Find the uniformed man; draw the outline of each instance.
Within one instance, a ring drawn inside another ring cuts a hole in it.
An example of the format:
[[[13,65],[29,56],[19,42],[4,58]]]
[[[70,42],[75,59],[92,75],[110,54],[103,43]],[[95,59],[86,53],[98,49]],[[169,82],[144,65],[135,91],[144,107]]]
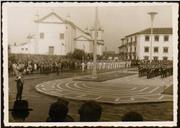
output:
[[[21,100],[22,98],[22,93],[23,89],[24,81],[22,77],[22,74],[19,74],[16,78],[15,82],[16,81],[17,92],[16,96],[16,100]]]
[[[106,64],[107,63],[103,62],[102,67],[103,70],[107,69],[106,68]]]
[[[85,70],[85,63],[83,62],[81,63],[82,71],[83,73]]]
[[[99,68],[100,71],[102,68],[102,63],[101,60],[98,64]]]
[[[89,72],[90,68],[90,64],[91,64],[89,60],[87,63],[87,69]]]

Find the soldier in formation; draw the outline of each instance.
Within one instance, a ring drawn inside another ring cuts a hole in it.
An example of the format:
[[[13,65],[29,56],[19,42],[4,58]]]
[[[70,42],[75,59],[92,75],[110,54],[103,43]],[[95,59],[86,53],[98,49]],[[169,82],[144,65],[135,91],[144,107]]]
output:
[[[172,61],[158,61],[154,62],[154,61],[151,62],[147,61],[143,61],[145,62],[140,62],[138,67],[139,77],[143,76],[147,76],[148,79],[151,78],[155,77],[160,75],[162,79],[163,78],[173,74],[173,68]]]

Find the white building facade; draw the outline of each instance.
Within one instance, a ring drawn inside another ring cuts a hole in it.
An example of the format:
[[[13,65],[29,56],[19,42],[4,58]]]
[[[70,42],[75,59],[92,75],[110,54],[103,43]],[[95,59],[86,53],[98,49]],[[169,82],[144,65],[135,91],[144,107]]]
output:
[[[34,40],[32,39],[19,45],[15,43],[14,44],[9,46],[9,52],[12,53],[19,53],[32,54],[36,54],[36,44]]]
[[[11,45],[10,48],[11,53],[22,53],[35,54],[56,55],[66,55],[66,54],[74,51],[74,49],[79,49],[83,50],[87,53],[92,53],[93,51],[93,40],[92,35],[93,31],[87,31],[83,30],[79,27],[69,20],[64,19],[53,12],[52,12],[47,15],[41,18],[38,17],[36,21],[35,20],[37,31],[34,38],[30,41],[27,41],[26,43],[18,45]],[[104,43],[104,40],[101,38],[99,42],[101,41],[101,43],[98,43],[97,48],[97,54],[101,56],[103,51],[102,51]],[[97,32],[101,34],[101,36],[103,31],[99,31]]]
[[[151,55],[150,55],[152,52],[152,60],[172,60],[173,58],[173,51],[172,32],[172,28],[153,28],[152,41],[152,48],[151,45],[151,29],[149,28],[144,30],[127,36],[122,40],[122,44],[119,48],[119,54],[122,55],[123,55],[123,59],[134,60],[145,60],[143,59],[149,60]]]

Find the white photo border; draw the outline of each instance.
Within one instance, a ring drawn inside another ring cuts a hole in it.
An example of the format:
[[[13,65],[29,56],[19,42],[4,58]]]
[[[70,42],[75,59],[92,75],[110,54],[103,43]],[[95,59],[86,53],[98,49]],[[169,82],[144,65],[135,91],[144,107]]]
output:
[[[127,3],[115,2],[117,3],[110,2],[106,3],[100,2],[90,3],[66,2],[61,3],[57,2],[47,2],[49,3],[43,2],[36,3],[30,2],[7,2],[2,4],[2,26],[3,34],[2,39],[3,53],[2,57],[3,61],[3,86],[4,98],[3,96],[4,104],[4,111],[3,109],[4,118],[3,122],[5,126],[31,126],[35,127],[42,126],[50,126],[48,127],[55,126],[106,126],[125,126],[123,127],[132,126],[176,126],[177,124],[177,113],[178,105],[177,107],[178,96],[177,92],[178,88],[177,83],[178,85],[178,79],[177,81],[178,73],[178,66],[177,68],[178,60],[178,7],[178,3],[155,2],[151,3],[143,2],[132,3],[125,2]],[[153,122],[149,121],[143,122],[88,122],[84,123],[80,122],[55,123],[39,122],[33,123],[27,122],[15,123],[9,122],[9,110],[8,106],[9,106],[8,87],[9,83],[8,82],[8,67],[7,69],[8,63],[8,38],[7,11],[8,7],[19,6],[27,7],[31,6],[40,7],[54,7],[67,6],[65,7],[76,6],[78,7],[83,6],[92,6],[90,7],[99,6],[111,6],[109,5],[114,6],[172,6],[173,33],[173,85],[173,121],[159,121]]]

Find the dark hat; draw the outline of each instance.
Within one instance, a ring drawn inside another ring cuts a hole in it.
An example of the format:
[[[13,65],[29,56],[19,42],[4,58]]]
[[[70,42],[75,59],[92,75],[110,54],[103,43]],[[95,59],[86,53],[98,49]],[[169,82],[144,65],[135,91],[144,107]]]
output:
[[[27,118],[29,114],[30,113],[28,112],[33,110],[30,108],[28,108],[28,102],[25,100],[17,100],[14,102],[13,109],[9,109],[9,111],[12,111],[12,115],[14,119],[21,119],[25,120],[26,116]]]
[[[58,97],[57,102],[65,105],[68,106],[69,102],[63,98],[59,98]]]
[[[8,110],[10,111],[32,111],[32,108],[28,108],[28,102],[25,100],[16,100],[14,103],[13,108],[11,109]]]

